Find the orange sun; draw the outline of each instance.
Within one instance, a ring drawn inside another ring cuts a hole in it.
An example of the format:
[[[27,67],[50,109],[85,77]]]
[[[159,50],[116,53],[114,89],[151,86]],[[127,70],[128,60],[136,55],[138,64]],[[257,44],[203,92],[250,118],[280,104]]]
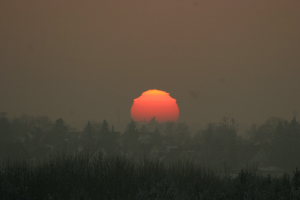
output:
[[[179,109],[175,99],[171,97],[170,97],[169,93],[164,92],[164,91],[153,89],[154,90],[149,90],[142,93],[140,97],[135,99],[131,108],[131,116],[134,121],[141,122],[149,122],[154,116],[156,121],[160,123],[165,122],[175,122],[178,120],[179,116]]]

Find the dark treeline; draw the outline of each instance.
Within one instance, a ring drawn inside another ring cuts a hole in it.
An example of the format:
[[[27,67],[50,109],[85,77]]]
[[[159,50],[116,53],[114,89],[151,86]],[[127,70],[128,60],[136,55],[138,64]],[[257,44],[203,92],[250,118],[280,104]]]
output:
[[[270,118],[260,125],[253,125],[246,133],[247,137],[242,137],[237,134],[237,124],[233,119],[223,118],[220,123],[209,123],[205,128],[200,130],[195,133],[191,133],[186,123],[176,123],[172,122],[161,124],[157,123],[154,117],[149,124],[138,124],[133,121],[129,122],[126,128],[123,132],[114,131],[114,126],[109,124],[106,120],[96,123],[92,123],[88,120],[82,131],[72,131],[71,127],[67,126],[62,118],[52,121],[48,116],[39,116],[35,117],[27,115],[23,115],[17,118],[8,118],[6,113],[2,111],[0,122],[0,159],[21,159],[34,162],[42,159],[54,153],[59,152],[79,153],[85,150],[95,154],[112,154],[119,153],[138,158],[144,157],[157,159],[161,161],[176,161],[179,159],[185,159],[212,167],[230,166],[232,170],[238,170],[252,163],[269,173],[280,173],[280,170],[291,171],[300,165],[300,126],[295,117],[289,121],[279,118]]]

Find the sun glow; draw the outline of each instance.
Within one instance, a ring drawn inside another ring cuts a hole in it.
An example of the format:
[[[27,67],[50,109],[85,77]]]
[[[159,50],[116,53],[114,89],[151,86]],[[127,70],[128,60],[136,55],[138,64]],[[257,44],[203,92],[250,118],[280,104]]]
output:
[[[138,98],[134,99],[134,102],[131,108],[131,116],[134,121],[143,122],[148,122],[154,117],[159,123],[166,122],[174,122],[178,120],[179,116],[179,109],[175,99],[170,96],[169,93],[160,90],[152,89],[154,90],[149,90],[142,93],[142,95]]]

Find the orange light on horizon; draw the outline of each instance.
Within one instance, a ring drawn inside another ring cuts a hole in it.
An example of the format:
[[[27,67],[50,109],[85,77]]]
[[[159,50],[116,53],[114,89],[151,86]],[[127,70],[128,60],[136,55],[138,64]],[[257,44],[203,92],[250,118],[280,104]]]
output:
[[[131,108],[131,117],[134,121],[143,122],[148,122],[154,117],[159,123],[168,122],[175,122],[178,120],[179,116],[179,109],[175,99],[170,96],[169,93],[160,90],[152,89],[154,90],[150,90],[143,92],[141,96],[135,99]]]

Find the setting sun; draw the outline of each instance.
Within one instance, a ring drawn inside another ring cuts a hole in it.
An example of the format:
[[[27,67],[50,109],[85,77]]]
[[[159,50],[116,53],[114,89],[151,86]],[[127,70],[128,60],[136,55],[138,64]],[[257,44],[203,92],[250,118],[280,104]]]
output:
[[[143,92],[141,96],[135,99],[133,104],[131,108],[131,116],[134,121],[143,122],[148,122],[154,117],[159,123],[166,122],[174,122],[178,120],[179,116],[179,109],[175,99],[170,96],[169,93],[160,90],[152,89],[154,90],[150,90]]]

